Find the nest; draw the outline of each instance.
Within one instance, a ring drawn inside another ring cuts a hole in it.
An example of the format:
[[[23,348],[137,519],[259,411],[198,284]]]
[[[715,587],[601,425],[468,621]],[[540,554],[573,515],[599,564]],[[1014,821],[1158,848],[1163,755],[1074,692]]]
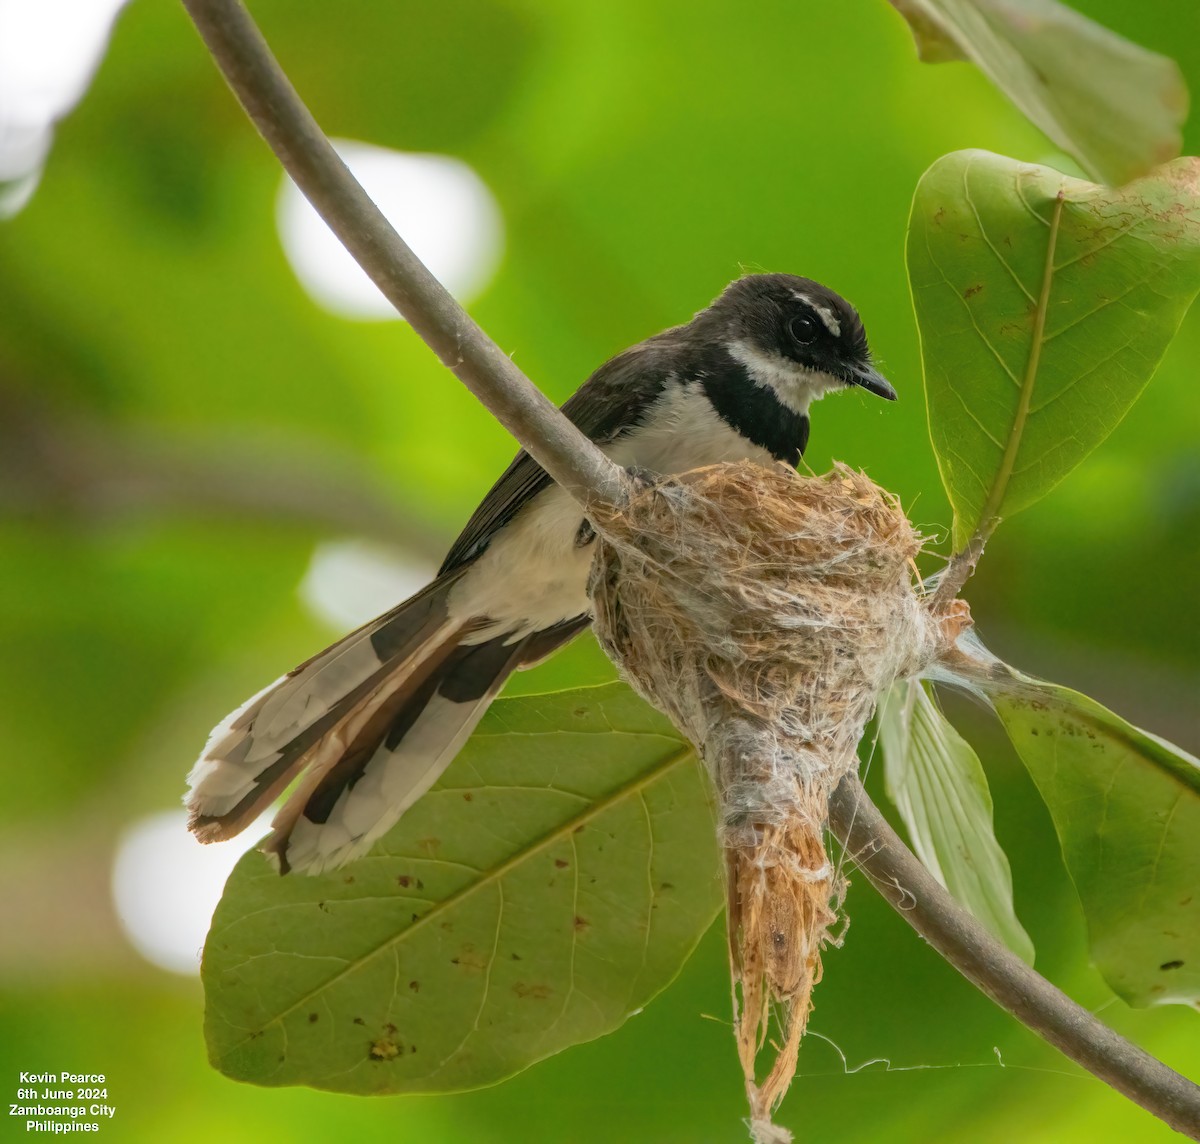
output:
[[[942,642],[940,628],[916,592],[913,562],[923,542],[894,500],[864,476],[841,466],[824,477],[804,478],[782,465],[770,469],[741,463],[710,466],[640,489],[620,513],[591,512],[600,540],[591,583],[597,637],[637,691],[670,717],[697,748],[714,782],[726,869],[728,931],[738,1043],[756,1139],[789,1140],[769,1119],[795,1072],[798,1049],[845,886],[824,850],[829,794],[856,762],[856,748],[879,697],[897,678],[916,675],[934,659]],[[773,1062],[760,1081],[755,1067],[775,1011],[781,1028]]]

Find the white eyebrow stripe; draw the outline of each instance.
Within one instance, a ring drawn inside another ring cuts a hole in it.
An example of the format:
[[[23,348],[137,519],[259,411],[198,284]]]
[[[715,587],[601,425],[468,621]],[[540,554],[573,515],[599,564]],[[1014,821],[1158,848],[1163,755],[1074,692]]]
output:
[[[794,297],[809,306],[819,317],[829,332],[836,338],[840,338],[841,331],[840,322],[831,309],[817,302],[807,295],[797,291],[792,291]]]

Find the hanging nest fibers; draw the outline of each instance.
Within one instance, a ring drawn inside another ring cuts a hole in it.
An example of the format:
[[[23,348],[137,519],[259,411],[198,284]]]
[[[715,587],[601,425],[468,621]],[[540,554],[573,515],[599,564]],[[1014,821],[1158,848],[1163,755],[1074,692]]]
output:
[[[856,762],[856,748],[879,697],[896,679],[917,675],[944,654],[968,621],[960,610],[946,620],[933,617],[919,594],[913,561],[924,543],[891,496],[858,472],[839,466],[823,477],[802,477],[789,468],[738,463],[710,466],[640,488],[621,512],[589,512],[600,538],[591,583],[597,637],[637,691],[668,716],[698,749],[716,788],[719,837],[725,853],[728,929],[738,1044],[757,1141],[791,1140],[770,1118],[795,1072],[799,1045],[844,887],[824,848],[829,794]],[[761,1082],[755,1069],[774,1007],[781,1030],[773,1061]]]

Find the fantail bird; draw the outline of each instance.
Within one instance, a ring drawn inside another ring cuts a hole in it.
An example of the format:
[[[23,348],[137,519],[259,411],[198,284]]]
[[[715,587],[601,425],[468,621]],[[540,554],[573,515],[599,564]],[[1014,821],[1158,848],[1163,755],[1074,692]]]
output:
[[[592,618],[586,589],[594,538],[576,503],[522,450],[476,509],[430,586],[307,661],[255,696],[217,727],[189,776],[190,828],[202,842],[225,839],[241,831],[303,771],[303,778],[277,815],[263,849],[278,859],[279,869],[319,873],[363,855],[433,783],[457,753],[511,671],[533,665],[585,629]],[[762,274],[739,278],[691,321],[648,338],[604,363],[561,408],[568,418],[620,465],[669,474],[729,460],[798,463],[809,436],[809,405],[829,391],[855,385],[892,401],[897,394],[872,366],[864,326],[854,308],[835,292],[811,280],[784,274]]]

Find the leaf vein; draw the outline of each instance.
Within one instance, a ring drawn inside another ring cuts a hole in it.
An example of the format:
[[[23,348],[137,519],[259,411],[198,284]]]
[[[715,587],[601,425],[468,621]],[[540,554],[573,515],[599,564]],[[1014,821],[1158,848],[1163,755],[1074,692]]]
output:
[[[993,345],[976,320],[970,306],[937,260],[936,256],[928,244],[928,234],[926,234],[927,249],[932,263],[942,277],[944,283],[965,309],[972,326],[979,338],[991,353],[1004,372],[1015,385],[1019,386],[1020,382],[1015,373]]]
[[[1036,304],[1036,299],[1004,257],[997,246],[993,243],[985,228],[982,218],[971,194],[969,178],[972,163],[968,162],[964,167],[963,174],[963,190],[965,199],[972,212],[981,237],[996,259],[1003,267],[1013,281],[1029,302]]]
[[[561,839],[571,837],[578,826],[585,824],[661,778],[693,755],[691,745],[674,740],[680,747],[660,762],[594,802],[528,845],[497,864],[474,881],[451,894],[404,928],[355,958],[346,958],[344,968],[312,988],[264,1022],[246,1038],[224,1050],[231,1054],[244,1046],[254,1034],[284,1021],[288,1016],[307,1004],[316,996],[379,955],[387,952],[478,891],[498,881],[523,862]]]

